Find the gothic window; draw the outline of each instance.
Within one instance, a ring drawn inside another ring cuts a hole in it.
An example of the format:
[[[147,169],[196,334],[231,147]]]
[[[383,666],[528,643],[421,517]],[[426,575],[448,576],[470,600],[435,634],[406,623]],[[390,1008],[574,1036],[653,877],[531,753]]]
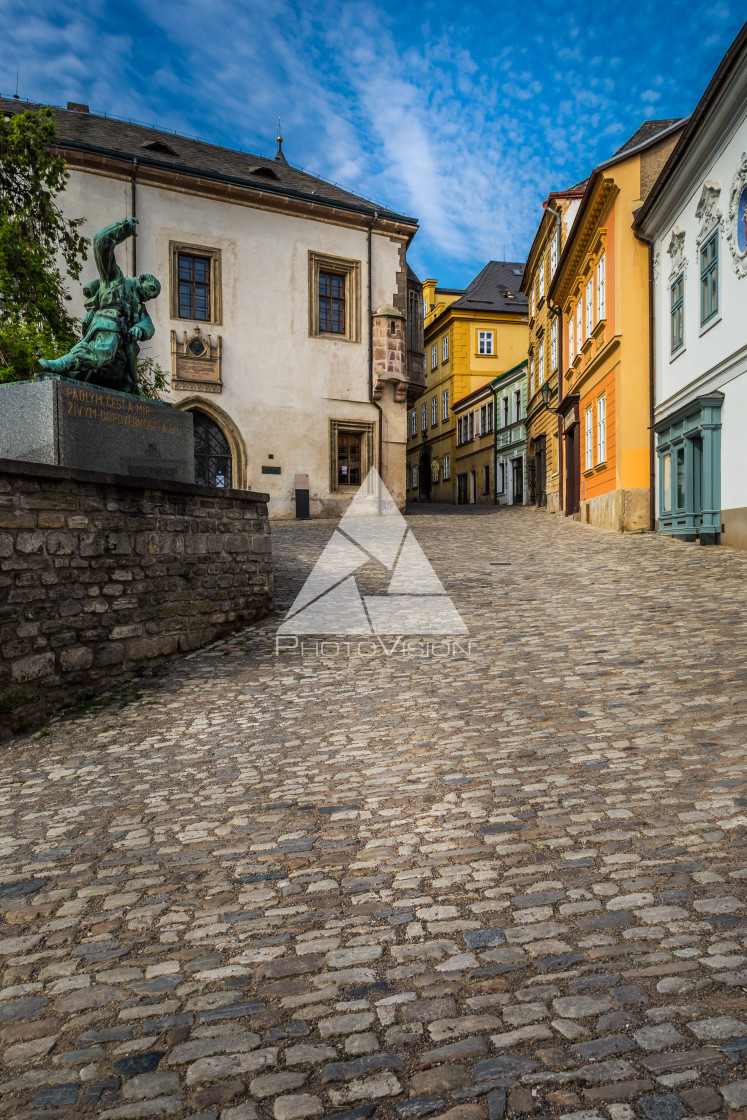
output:
[[[228,441],[219,426],[204,413],[198,410],[193,410],[194,432],[195,482],[199,485],[226,488],[230,488],[233,484],[232,459]]]

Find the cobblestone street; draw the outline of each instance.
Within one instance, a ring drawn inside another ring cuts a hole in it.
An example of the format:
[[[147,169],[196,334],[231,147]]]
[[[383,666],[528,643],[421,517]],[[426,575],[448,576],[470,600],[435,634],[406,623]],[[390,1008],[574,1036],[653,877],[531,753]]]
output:
[[[275,630],[333,530],[333,522],[274,523],[277,616],[3,747],[0,844],[0,968],[0,1116],[58,1119],[168,1116],[206,1120],[295,1120],[336,1115],[347,1120],[497,1120],[509,1116],[668,1120],[717,1114],[747,1120],[747,764],[745,756],[745,555],[642,535],[618,536],[530,510],[485,508],[414,510],[408,521],[471,633],[454,654],[383,653],[275,651]]]

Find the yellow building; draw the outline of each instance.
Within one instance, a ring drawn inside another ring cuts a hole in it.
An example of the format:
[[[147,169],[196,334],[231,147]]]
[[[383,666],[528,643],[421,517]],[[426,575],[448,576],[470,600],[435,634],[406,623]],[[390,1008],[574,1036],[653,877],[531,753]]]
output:
[[[549,385],[552,407],[558,408],[558,371],[561,352],[558,321],[550,311],[547,293],[587,183],[581,183],[567,191],[551,193],[543,206],[543,214],[528,257],[520,288],[529,300],[528,392],[526,430],[527,476],[527,503],[554,513],[561,509],[560,464],[562,458],[562,432],[558,415],[544,407],[541,394],[543,385]]]
[[[456,419],[452,410],[453,405],[522,361],[526,354],[528,331],[526,298],[520,291],[523,264],[490,261],[464,291],[440,288],[433,279],[423,282],[426,388],[408,414],[406,487],[408,501],[457,502],[456,444]],[[494,481],[491,474],[487,490],[492,493]]]
[[[549,290],[550,299],[560,308],[562,325],[561,400],[558,406],[563,434],[563,504],[566,515],[578,515],[582,521],[620,531],[650,527],[652,486],[652,403],[649,355],[650,342],[648,248],[636,238],[631,227],[633,216],[645,200],[684,126],[684,121],[647,121],[611,159],[597,167],[590,178]]]

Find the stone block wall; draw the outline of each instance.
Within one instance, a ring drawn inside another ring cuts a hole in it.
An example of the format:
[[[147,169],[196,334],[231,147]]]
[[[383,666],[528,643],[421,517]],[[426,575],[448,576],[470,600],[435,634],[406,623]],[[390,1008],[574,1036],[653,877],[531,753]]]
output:
[[[120,684],[147,667],[200,647],[252,622],[273,608],[273,591],[267,495],[245,491],[211,489],[189,484],[140,479],[0,459],[0,737],[44,719],[49,713]]]

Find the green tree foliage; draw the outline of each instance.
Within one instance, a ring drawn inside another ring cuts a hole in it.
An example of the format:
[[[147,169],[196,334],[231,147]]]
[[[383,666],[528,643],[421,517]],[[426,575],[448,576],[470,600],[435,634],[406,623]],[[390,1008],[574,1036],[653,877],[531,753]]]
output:
[[[65,306],[70,299],[60,267],[62,262],[72,279],[79,279],[88,241],[78,231],[83,219],[65,219],[55,200],[68,178],[65,162],[53,145],[57,134],[51,108],[21,112],[0,119],[0,381],[24,380],[32,376],[40,357],[55,357],[67,351],[77,339],[78,323]]]
[[[157,363],[152,357],[137,357],[136,362],[137,394],[141,397],[156,400],[162,400],[160,393],[169,387],[169,375]]]

